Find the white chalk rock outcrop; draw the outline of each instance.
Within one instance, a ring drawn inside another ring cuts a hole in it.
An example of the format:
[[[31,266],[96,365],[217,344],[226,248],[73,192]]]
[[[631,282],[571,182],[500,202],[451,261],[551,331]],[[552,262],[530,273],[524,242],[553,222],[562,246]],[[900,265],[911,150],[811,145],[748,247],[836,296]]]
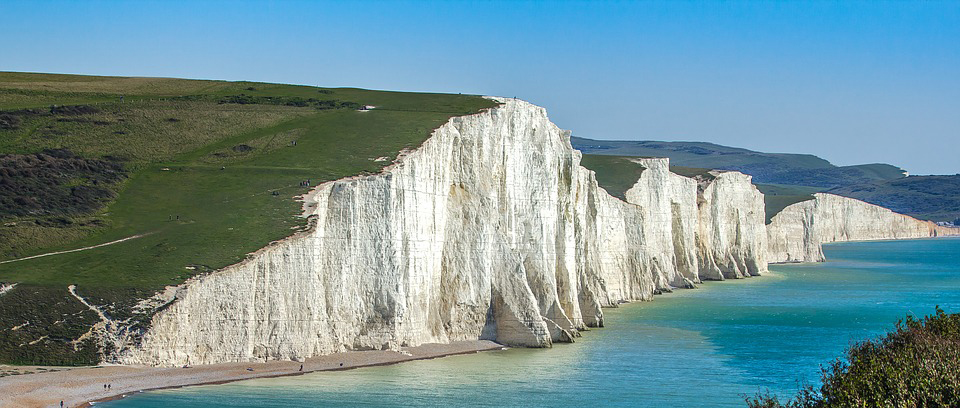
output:
[[[639,158],[634,160],[645,168],[637,182],[625,195],[627,202],[637,205],[643,217],[642,227],[649,256],[655,262],[647,268],[667,271],[665,275],[688,279],[684,281],[675,278],[672,285],[688,287],[702,280],[720,280],[757,276],[766,271],[766,238],[763,194],[753,185],[751,176],[731,171],[714,171],[694,179],[669,172],[669,158]]]
[[[306,207],[316,227],[258,251],[242,263],[183,284],[165,309],[157,313],[139,342],[117,351],[108,360],[134,364],[173,365],[302,358],[344,350],[396,348],[405,345],[483,338],[511,345],[543,347],[558,341],[570,341],[582,327],[603,325],[602,308],[631,300],[650,299],[654,293],[698,279],[694,269],[667,266],[691,263],[688,237],[665,252],[648,237],[664,235],[657,241],[669,242],[668,228],[645,229],[649,217],[665,217],[664,207],[646,212],[613,197],[597,186],[593,173],[579,166],[580,154],[571,147],[568,135],[550,122],[544,109],[516,100],[500,98],[500,106],[478,114],[453,118],[435,131],[423,145],[377,175],[340,180],[324,184],[308,197]],[[665,255],[683,258],[678,262],[653,258]]]
[[[773,217],[767,227],[768,241],[768,261],[774,263],[797,262],[820,262],[824,260],[822,244],[834,242],[934,237],[939,235],[954,234],[950,229],[939,227],[932,222],[919,220],[863,201],[831,194],[819,193],[814,195],[814,199],[792,204]]]
[[[643,232],[643,240],[647,249],[650,264],[645,267],[666,275],[672,286],[692,287],[694,283],[699,283],[696,238],[698,225],[697,190],[697,182],[693,179],[674,174],[669,169],[669,158],[638,158],[633,160],[645,168],[636,183],[625,192],[626,201],[637,206],[642,218],[641,224],[637,225]]]
[[[702,279],[720,280],[757,276],[767,271],[767,235],[765,225],[764,198],[762,193],[753,185],[751,176],[732,171],[712,171],[713,179],[701,181],[701,190],[699,198],[699,227],[697,236],[700,264],[699,274]]]
[[[2,295],[11,290],[16,286],[16,283],[0,283],[0,295]]]

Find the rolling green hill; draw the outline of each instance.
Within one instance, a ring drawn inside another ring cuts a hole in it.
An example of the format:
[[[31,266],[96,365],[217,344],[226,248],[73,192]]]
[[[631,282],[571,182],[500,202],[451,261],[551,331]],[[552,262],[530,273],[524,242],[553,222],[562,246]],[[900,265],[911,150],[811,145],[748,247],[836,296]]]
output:
[[[872,164],[849,166],[835,166],[829,162],[814,155],[796,154],[765,153],[701,142],[616,141],[603,141],[572,137],[571,141],[575,148],[585,153],[594,154],[628,156],[669,157],[674,165],[690,167],[739,171],[752,176],[756,183],[810,186],[824,189],[878,180],[887,180],[905,177],[904,171],[898,167],[886,164]]]
[[[252,252],[307,226],[295,197],[321,182],[379,171],[391,161],[374,161],[379,157],[395,158],[400,150],[417,147],[449,117],[475,113],[495,103],[477,96],[373,91],[348,88],[333,89],[264,83],[10,73],[0,74],[0,263],[57,251],[67,251],[132,238],[109,246],[0,264],[0,282],[18,285],[0,297],[0,329],[21,326],[18,330],[0,330],[0,362],[54,364],[88,364],[96,362],[98,349],[84,334],[99,318],[68,292],[67,285],[76,285],[76,292],[117,319],[149,319],[131,313],[134,304],[167,285],[178,284],[195,275],[236,263]],[[359,112],[366,104],[377,108]]]

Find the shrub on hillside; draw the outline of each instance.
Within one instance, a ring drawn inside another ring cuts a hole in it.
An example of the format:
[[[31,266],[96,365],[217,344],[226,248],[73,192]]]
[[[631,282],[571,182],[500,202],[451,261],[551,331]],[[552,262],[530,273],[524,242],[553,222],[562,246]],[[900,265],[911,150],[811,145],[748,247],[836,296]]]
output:
[[[0,114],[0,129],[13,130],[19,128],[21,121],[19,117],[15,115],[9,114]]]
[[[821,378],[822,386],[817,389],[811,386],[804,387],[795,397],[784,403],[780,402],[776,396],[766,393],[747,399],[747,405],[753,408],[800,407],[960,407],[960,314],[947,314],[937,306],[936,314],[918,319],[909,316],[897,322],[895,330],[878,339],[861,342],[849,348],[844,359],[837,359],[826,368],[822,368]]]
[[[259,96],[241,94],[237,95],[224,96],[217,101],[220,104],[256,104],[279,105],[298,107],[313,107],[320,110],[339,109],[359,109],[363,106],[358,103],[350,101],[343,101],[335,99],[327,100],[322,100],[314,98],[289,97],[273,96]]]
[[[54,105],[50,107],[50,113],[58,115],[83,115],[96,113],[100,110],[92,106],[86,105],[74,105],[60,106]]]
[[[47,149],[39,153],[25,155],[13,154],[0,154],[0,219],[24,216],[70,216],[90,214],[98,210],[115,196],[114,186],[126,177],[126,171],[118,160],[108,158],[94,159],[81,157],[66,149]]]

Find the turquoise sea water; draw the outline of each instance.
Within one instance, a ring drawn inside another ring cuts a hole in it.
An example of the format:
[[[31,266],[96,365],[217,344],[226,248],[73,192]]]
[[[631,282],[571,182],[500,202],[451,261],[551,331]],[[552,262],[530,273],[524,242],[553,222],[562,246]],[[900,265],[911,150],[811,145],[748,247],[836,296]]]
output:
[[[345,406],[384,407],[407,406],[468,406],[491,407],[514,406],[743,406],[743,396],[765,388],[783,394],[795,392],[798,380],[818,381],[819,366],[839,356],[849,343],[879,334],[905,314],[929,315],[937,304],[948,312],[960,313],[960,238],[835,244],[826,247],[827,263],[771,266],[771,274],[760,278],[704,284],[699,290],[685,290],[657,297],[655,301],[632,304],[607,311],[607,327],[589,331],[577,342],[544,350],[514,349],[353,370],[143,393],[125,399],[99,405],[112,407],[256,407]]]

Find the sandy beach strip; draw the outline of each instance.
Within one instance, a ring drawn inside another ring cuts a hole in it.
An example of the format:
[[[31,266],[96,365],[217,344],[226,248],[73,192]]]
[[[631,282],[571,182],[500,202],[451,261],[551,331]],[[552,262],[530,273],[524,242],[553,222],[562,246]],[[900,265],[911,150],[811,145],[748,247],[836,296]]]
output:
[[[403,348],[401,352],[382,350],[345,352],[311,358],[302,363],[293,361],[273,361],[261,363],[229,363],[182,368],[129,366],[111,366],[62,369],[58,371],[0,377],[0,407],[59,407],[61,399],[66,407],[87,407],[97,402],[120,398],[137,392],[194,385],[216,384],[258,378],[299,375],[311,372],[341,370],[392,364],[408,361],[502,349],[503,345],[490,341],[480,340],[455,342],[448,344],[430,344]],[[110,384],[110,389],[104,389],[104,384]],[[301,363],[304,371],[299,371]]]

